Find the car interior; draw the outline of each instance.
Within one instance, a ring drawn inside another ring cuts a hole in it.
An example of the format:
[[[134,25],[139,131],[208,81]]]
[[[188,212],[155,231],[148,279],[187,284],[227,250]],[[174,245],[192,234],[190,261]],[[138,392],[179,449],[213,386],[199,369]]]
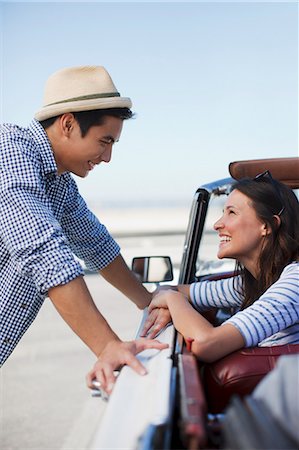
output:
[[[224,445],[223,423],[227,409],[231,406],[231,402],[235,402],[235,408],[241,409],[241,405],[245,405],[248,401],[248,397],[261,380],[275,367],[279,358],[283,355],[299,354],[299,344],[285,345],[270,347],[262,347],[246,348],[235,352],[213,363],[203,363],[197,360],[192,351],[192,346],[179,337],[182,341],[182,352],[179,356],[179,367],[181,387],[180,392],[181,411],[183,411],[182,442],[186,448],[220,448]],[[278,158],[274,159],[231,162],[229,166],[229,172],[232,178],[236,180],[246,177],[253,177],[267,170],[271,172],[272,176],[295,190],[299,188],[299,158]],[[233,276],[232,271],[208,276],[204,275],[204,279],[218,279],[224,277]],[[215,313],[207,317],[214,325],[217,314]],[[243,447],[247,448],[265,448],[263,447]],[[250,408],[245,408],[247,415]]]
[[[166,351],[141,356],[142,363],[148,368],[148,377],[139,377],[126,367],[122,368],[108,404],[95,448],[136,448],[140,450],[163,449],[247,449],[289,449],[298,448],[298,444],[280,428],[269,411],[252,396],[254,389],[277,367],[280,357],[288,355],[299,355],[299,344],[245,348],[230,354],[212,363],[202,363],[191,350],[194,343],[185,338],[170,325],[159,334],[159,341],[170,344]],[[217,261],[218,238],[211,225],[220,211],[234,181],[244,177],[253,177],[267,170],[277,179],[288,185],[298,196],[299,182],[299,158],[294,157],[231,162],[228,169],[230,177],[200,186],[193,197],[178,276],[172,281],[174,271],[169,257],[139,257],[133,259],[132,269],[143,283],[162,284],[189,284],[195,281],[219,279],[234,276],[234,264]],[[227,310],[215,310],[204,314],[216,327],[233,313]],[[143,321],[147,318],[145,310]],[[293,386],[295,393],[298,386]]]

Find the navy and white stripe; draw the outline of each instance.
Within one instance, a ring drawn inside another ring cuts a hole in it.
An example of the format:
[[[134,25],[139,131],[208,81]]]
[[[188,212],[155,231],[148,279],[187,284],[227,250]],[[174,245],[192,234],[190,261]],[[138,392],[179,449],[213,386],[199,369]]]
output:
[[[27,129],[7,124],[1,126],[0,133],[0,347],[0,364],[5,361],[36,316],[49,289],[54,286],[67,283],[84,272],[74,255],[83,260],[89,269],[99,270],[108,265],[119,253],[120,249],[106,229],[90,211],[79,193],[75,182],[68,172],[58,176],[54,156],[46,133],[37,121],[33,121]]]
[[[193,306],[199,311],[203,311],[212,308],[237,308],[241,306],[243,299],[242,292],[241,277],[240,276],[212,281],[204,281],[191,284],[190,289],[190,296]]]
[[[285,267],[279,279],[258,299],[250,306],[244,310],[238,312],[226,321],[225,324],[229,323],[237,328],[244,338],[246,347],[257,346],[269,346],[299,343],[299,263],[295,262]],[[191,284],[190,293],[191,300],[196,309],[201,310],[213,307],[226,307],[239,308],[242,302],[242,289],[239,278],[238,285],[240,286],[235,291],[233,278],[215,281],[198,283]]]

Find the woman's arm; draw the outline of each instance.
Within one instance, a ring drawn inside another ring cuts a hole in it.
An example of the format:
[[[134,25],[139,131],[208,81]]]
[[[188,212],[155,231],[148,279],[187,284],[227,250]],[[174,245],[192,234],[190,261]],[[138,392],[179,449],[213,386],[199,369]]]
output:
[[[157,305],[168,309],[175,327],[185,338],[190,338],[194,339],[192,346],[192,351],[204,361],[211,362],[220,358],[244,346],[244,340],[240,332],[232,325],[227,324],[218,327],[214,327],[199,313],[192,307],[188,300],[181,292],[169,291],[161,291],[153,300],[149,308],[150,311]]]
[[[299,263],[292,263],[285,267],[279,279],[265,291],[263,295],[250,306],[234,314],[227,322],[239,330],[243,334],[246,347],[250,347],[255,346],[261,343],[266,346],[277,345],[283,345],[287,343],[294,343],[298,342],[299,336],[299,291],[298,287],[299,273]]]

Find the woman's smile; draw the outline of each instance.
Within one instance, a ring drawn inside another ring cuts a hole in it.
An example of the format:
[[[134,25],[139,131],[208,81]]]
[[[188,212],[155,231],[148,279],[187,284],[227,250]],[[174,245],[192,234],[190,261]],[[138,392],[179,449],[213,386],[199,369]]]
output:
[[[217,255],[219,259],[228,258],[236,259],[251,271],[252,267],[256,267],[261,248],[265,237],[265,224],[259,220],[252,205],[251,199],[237,190],[233,190],[227,199],[222,217],[215,223],[214,228],[218,233],[220,241]]]

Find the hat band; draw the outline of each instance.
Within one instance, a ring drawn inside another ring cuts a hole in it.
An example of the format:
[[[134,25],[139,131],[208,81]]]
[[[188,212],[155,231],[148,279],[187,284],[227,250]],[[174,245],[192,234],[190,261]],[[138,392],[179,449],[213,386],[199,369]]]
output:
[[[120,97],[120,93],[116,92],[112,92],[114,93],[108,93],[96,94],[86,95],[78,97],[76,97],[55,102],[45,105],[45,107],[46,107],[58,104],[70,102],[78,101],[95,99],[100,98],[119,97]]]

